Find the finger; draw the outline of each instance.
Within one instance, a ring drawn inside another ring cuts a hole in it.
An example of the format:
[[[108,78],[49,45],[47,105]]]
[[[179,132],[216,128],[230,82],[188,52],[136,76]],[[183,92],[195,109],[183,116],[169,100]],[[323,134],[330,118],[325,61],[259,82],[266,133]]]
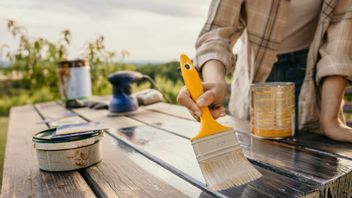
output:
[[[214,119],[216,119],[220,117],[222,117],[226,115],[225,109],[222,105],[222,107],[217,108],[219,109],[213,110],[212,109],[211,113]]]
[[[198,99],[197,101],[197,105],[200,107],[204,107],[208,106],[214,102],[215,97],[214,92],[209,90],[209,91],[204,92]]]
[[[199,122],[200,120],[200,118],[191,111],[189,110],[190,113],[195,120]]]
[[[207,107],[211,110],[215,110],[221,107],[222,107],[222,105],[211,103],[213,104],[211,104]]]
[[[216,83],[204,82],[202,84],[204,89],[207,90],[214,88],[216,85]]]
[[[194,114],[198,116],[199,118],[201,115],[201,111],[200,109],[194,101],[192,100],[188,91],[185,87],[182,87],[177,98],[178,103],[187,108]]]

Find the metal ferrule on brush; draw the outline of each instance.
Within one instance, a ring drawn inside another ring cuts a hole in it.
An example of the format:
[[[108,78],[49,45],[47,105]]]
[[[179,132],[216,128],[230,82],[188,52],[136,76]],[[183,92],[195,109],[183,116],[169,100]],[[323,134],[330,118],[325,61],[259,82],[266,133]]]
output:
[[[241,149],[240,145],[237,139],[237,137],[234,131],[230,131],[228,132],[224,132],[216,134],[202,138],[192,141],[192,145],[194,149],[195,154],[199,163],[200,162],[206,161],[210,159],[214,159],[216,157]]]

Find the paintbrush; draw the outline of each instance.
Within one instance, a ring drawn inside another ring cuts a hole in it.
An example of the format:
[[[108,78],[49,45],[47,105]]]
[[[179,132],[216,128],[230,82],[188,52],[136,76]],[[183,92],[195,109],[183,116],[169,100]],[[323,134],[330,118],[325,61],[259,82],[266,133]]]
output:
[[[215,191],[222,190],[247,183],[262,176],[245,157],[243,153],[234,130],[232,128],[223,126],[214,119],[211,114],[208,107],[201,108],[200,127],[199,133],[191,139],[192,145],[202,173],[207,185],[210,189]],[[193,100],[196,101],[200,95],[204,92],[198,72],[189,58],[185,55],[181,55],[180,60],[181,73],[187,88]]]

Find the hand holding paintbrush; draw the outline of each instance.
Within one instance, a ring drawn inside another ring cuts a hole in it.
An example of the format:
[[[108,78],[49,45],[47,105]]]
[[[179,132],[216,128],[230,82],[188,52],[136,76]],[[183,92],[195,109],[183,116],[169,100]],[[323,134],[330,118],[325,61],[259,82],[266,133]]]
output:
[[[225,113],[225,109],[223,105],[224,100],[227,94],[227,84],[225,80],[225,72],[224,67],[220,61],[214,60],[209,60],[202,68],[202,73],[204,82],[202,82],[203,90],[204,88],[204,93],[195,101],[191,98],[189,93],[186,87],[182,87],[178,95],[177,99],[178,103],[186,107],[194,118],[199,121],[200,115],[201,114],[200,107],[208,107],[214,119],[227,115]]]
[[[240,185],[248,182],[260,177],[261,175],[248,161],[243,154],[235,133],[231,128],[223,126],[214,119],[208,107],[200,107],[200,119],[201,127],[200,131],[196,136],[192,138],[192,144],[199,164],[203,175],[208,186],[214,190],[220,190],[229,188],[236,185]],[[182,76],[192,99],[195,101],[204,93],[204,90],[198,72],[188,57],[181,54],[180,61]]]

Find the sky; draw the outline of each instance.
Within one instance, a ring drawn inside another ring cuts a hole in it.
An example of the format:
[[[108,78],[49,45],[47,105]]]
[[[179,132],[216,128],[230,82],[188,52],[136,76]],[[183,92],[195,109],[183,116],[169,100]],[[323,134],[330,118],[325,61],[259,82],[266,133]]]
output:
[[[124,49],[130,51],[130,56],[124,61],[129,62],[161,62],[177,60],[180,53],[185,53],[192,57],[195,54],[194,45],[196,39],[206,19],[209,4],[211,0],[58,0],[0,0],[0,45],[6,44],[13,48],[17,42],[11,37],[6,28],[6,19],[15,19],[20,25],[25,26],[28,34],[33,37],[43,37],[53,41],[59,40],[61,31],[68,28],[72,34],[72,42],[69,53],[69,58],[78,58],[83,46],[88,42],[93,40],[100,34],[105,36],[106,45],[109,50],[119,51]]]

